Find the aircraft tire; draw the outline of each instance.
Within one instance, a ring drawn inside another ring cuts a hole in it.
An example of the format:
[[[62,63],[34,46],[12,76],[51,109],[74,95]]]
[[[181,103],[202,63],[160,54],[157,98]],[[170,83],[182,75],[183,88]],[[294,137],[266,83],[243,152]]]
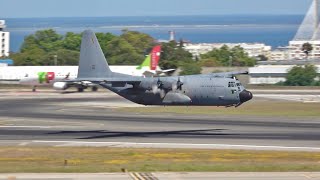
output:
[[[84,90],[84,88],[78,88],[78,92],[83,92]]]
[[[98,91],[98,87],[97,86],[93,86],[92,88],[92,92],[94,92]]]

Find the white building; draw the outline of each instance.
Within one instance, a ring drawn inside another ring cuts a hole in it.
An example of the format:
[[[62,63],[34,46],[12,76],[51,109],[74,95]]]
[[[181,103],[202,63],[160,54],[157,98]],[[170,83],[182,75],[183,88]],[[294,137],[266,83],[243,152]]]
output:
[[[193,54],[194,57],[200,57],[201,54],[205,54],[214,49],[218,49],[224,46],[225,45],[231,48],[238,46],[242,47],[249,57],[258,57],[259,55],[263,55],[269,58],[270,56],[272,47],[261,43],[200,43],[198,44],[188,43],[184,45],[185,50],[186,50]]]
[[[276,49],[272,51],[271,50],[270,59],[268,60],[278,61],[285,60],[289,60],[291,58],[290,55],[290,49],[287,47],[280,47]]]
[[[191,44],[193,43],[188,43],[184,45],[184,49],[189,52],[194,56],[192,57],[197,57],[199,58],[201,54],[203,54],[208,53],[208,52],[213,50],[214,49],[213,44],[205,43]]]
[[[0,20],[0,57],[4,57],[9,56],[9,40],[10,42],[9,36],[9,32],[5,32],[4,29],[6,26],[5,27],[5,22],[4,20]]]
[[[263,55],[269,58],[271,53],[272,47],[261,43],[242,43],[240,44],[236,44],[236,46],[238,45],[244,49],[244,51],[248,53],[249,57],[258,57],[259,55]]]
[[[287,74],[291,68],[295,66],[296,65],[260,65],[255,67],[249,68],[249,84],[275,84],[282,81],[282,82],[286,81],[286,78]],[[318,72],[320,75],[320,65],[316,65],[316,67],[318,68]]]
[[[319,59],[320,57],[320,40],[312,40],[308,41],[304,40],[295,40],[289,42],[290,54],[290,59],[299,60],[306,59],[306,55],[302,50],[302,48],[303,44],[308,43],[309,43],[312,45],[313,49],[309,54],[308,57],[308,59]]]

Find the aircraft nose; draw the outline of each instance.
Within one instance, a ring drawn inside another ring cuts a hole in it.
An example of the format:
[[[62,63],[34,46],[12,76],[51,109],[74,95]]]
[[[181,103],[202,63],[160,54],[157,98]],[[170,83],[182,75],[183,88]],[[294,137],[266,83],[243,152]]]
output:
[[[243,103],[248,101],[252,99],[253,97],[252,93],[250,91],[244,90],[239,94],[240,100],[240,102]]]

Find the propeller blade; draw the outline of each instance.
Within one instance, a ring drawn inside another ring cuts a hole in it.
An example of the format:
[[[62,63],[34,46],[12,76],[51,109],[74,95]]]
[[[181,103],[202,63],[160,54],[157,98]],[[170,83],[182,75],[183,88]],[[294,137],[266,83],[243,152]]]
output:
[[[153,85],[152,87],[152,91],[155,95],[156,94],[159,92],[159,89],[157,85]]]
[[[172,86],[172,90],[175,91],[178,89],[178,85],[175,83],[173,83]]]
[[[163,98],[164,98],[166,94],[165,90],[160,90],[160,97]]]
[[[182,86],[183,84],[180,79],[180,75],[178,78],[177,84],[176,82],[177,89],[182,90]]]

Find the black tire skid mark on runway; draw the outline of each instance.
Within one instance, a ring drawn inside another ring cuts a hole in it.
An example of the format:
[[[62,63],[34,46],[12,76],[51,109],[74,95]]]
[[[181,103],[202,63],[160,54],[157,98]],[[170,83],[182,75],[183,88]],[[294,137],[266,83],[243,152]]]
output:
[[[0,129],[0,139],[5,140],[32,140],[36,139],[39,140],[43,139],[48,140],[52,139],[56,140],[59,139],[63,140],[70,139],[79,139],[83,140],[90,139],[92,140],[97,139],[117,139],[121,138],[125,140],[132,138],[150,138],[173,139],[213,139],[235,139],[242,140],[240,139],[257,140],[284,140],[307,141],[316,141],[320,140],[320,133],[315,134],[313,133],[246,133],[227,133],[223,131],[229,131],[231,130],[217,129],[195,129],[191,130],[159,131],[131,132],[133,131],[110,131],[106,130],[70,131],[46,130],[10,130]]]
[[[241,120],[240,117],[234,117],[240,120],[230,120],[220,119],[213,116],[211,120],[205,119],[200,119],[202,117],[185,119],[184,117],[179,118],[179,116],[173,117],[163,117],[165,118],[158,117],[154,117],[153,118],[151,114],[150,117],[140,116],[136,117],[135,115],[131,116],[129,114],[126,116],[117,116],[105,114],[103,115],[88,115],[66,114],[57,114],[57,112],[49,113],[45,113],[37,112],[39,113],[21,112],[6,112],[0,116],[20,118],[26,118],[45,119],[56,120],[57,122],[66,120],[89,121],[89,122],[93,120],[97,121],[108,122],[126,122],[149,123],[153,123],[157,124],[162,123],[184,124],[207,125],[221,125],[244,126],[267,127],[274,127],[279,128],[283,127],[292,128],[312,128],[310,129],[320,128],[320,123],[312,123],[280,122],[275,119],[272,121],[265,122],[257,121],[251,121]]]

